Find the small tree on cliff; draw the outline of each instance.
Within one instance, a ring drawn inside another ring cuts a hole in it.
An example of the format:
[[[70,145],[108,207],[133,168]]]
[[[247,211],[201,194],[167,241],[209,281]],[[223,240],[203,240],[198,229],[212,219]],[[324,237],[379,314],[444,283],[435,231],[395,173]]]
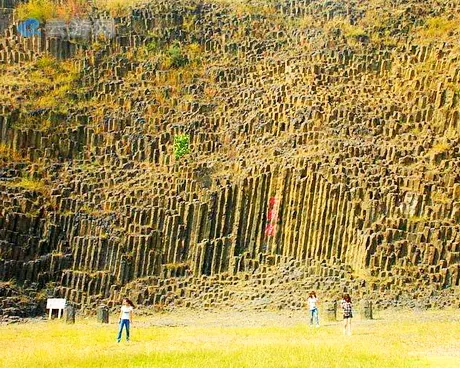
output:
[[[189,149],[190,141],[190,136],[187,134],[179,134],[181,135],[176,135],[174,138],[174,153],[176,160],[183,156],[184,155],[190,152],[190,147]]]

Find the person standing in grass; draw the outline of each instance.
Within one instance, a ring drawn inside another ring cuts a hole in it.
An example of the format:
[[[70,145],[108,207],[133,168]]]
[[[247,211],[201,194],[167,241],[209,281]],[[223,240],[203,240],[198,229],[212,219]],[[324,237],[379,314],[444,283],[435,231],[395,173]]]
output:
[[[351,336],[351,320],[353,316],[352,313],[352,303],[351,298],[349,294],[344,294],[343,297],[341,304],[343,312],[344,326],[344,334]]]
[[[307,300],[309,306],[310,316],[310,324],[312,327],[315,322],[317,328],[318,326],[319,328],[319,322],[318,309],[317,304],[318,306],[318,299],[316,295],[315,291],[311,291]]]
[[[132,324],[132,320],[134,305],[131,300],[127,298],[123,298],[122,303],[120,314],[119,329],[117,340],[117,342],[121,342],[123,328],[127,329],[126,330],[126,340],[129,341],[130,335],[130,325]]]

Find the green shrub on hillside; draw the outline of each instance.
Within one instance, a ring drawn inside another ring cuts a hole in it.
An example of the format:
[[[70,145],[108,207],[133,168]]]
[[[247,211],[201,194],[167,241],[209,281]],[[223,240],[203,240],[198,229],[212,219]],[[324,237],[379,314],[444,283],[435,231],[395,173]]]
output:
[[[129,9],[134,7],[139,4],[144,3],[149,1],[146,0],[93,0],[94,4],[97,8],[107,10],[113,17],[126,15],[129,13]]]
[[[156,40],[153,40],[149,42],[145,45],[146,50],[151,53],[155,53],[156,52],[160,49],[160,45],[159,44]]]
[[[23,20],[29,18],[33,18],[38,20],[43,23],[52,18],[56,18],[68,21],[73,18],[82,17],[86,15],[90,8],[90,3],[85,0],[65,0],[61,2],[50,0],[32,0],[26,3],[21,3],[17,8],[17,12],[19,19]]]
[[[166,58],[164,64],[165,67],[170,68],[179,68],[184,66],[188,64],[189,63],[189,59],[183,50],[180,44],[180,43],[177,42],[173,44],[166,50]]]
[[[4,143],[0,143],[0,162],[5,161],[3,162],[16,161],[20,161],[23,159],[19,152],[17,152],[5,144]]]
[[[48,55],[43,55],[43,56],[38,59],[37,58],[36,64],[37,68],[41,70],[45,70],[51,68],[53,69],[53,71],[58,69],[58,64],[57,60],[53,57]]]
[[[421,32],[421,36],[426,39],[437,39],[449,36],[456,32],[460,32],[460,17],[449,20],[445,17],[438,16],[440,17],[434,17],[427,19],[424,29]]]
[[[49,19],[54,18],[57,16],[55,4],[50,0],[32,0],[28,2],[20,4],[16,9],[17,11],[17,15],[20,20],[24,20],[30,18],[36,19],[41,22],[44,22]]]
[[[357,39],[361,37],[367,37],[365,30],[360,27],[348,24],[346,24],[344,28],[344,35],[348,38],[355,38]]]
[[[324,29],[326,33],[333,34],[339,32],[343,35],[348,39],[353,40],[358,40],[363,39],[368,37],[367,33],[362,27],[355,25],[350,24],[349,20],[345,18],[338,17],[328,21],[324,25]]]
[[[55,18],[66,20],[83,17],[90,12],[92,6],[107,11],[113,16],[127,15],[129,9],[140,3],[147,1],[145,0],[95,0],[91,1],[85,0],[65,0],[61,1],[53,0],[31,0],[26,3],[22,3],[17,6],[17,14],[20,20],[24,20],[30,18],[34,18],[41,22],[45,22],[50,19]]]
[[[176,159],[178,159],[184,155],[190,152],[190,147],[189,149],[190,141],[190,136],[187,134],[181,134],[174,137],[174,154]]]

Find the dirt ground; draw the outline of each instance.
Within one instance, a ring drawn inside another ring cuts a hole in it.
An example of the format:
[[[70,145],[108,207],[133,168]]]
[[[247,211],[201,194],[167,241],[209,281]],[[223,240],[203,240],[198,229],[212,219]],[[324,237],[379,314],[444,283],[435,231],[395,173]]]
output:
[[[137,323],[141,326],[158,326],[183,327],[187,326],[198,327],[288,327],[306,324],[309,324],[309,316],[307,310],[299,310],[295,311],[289,310],[242,311],[224,310],[202,310],[179,309],[169,312],[165,312],[153,313],[149,311],[138,311]],[[386,321],[402,318],[406,321],[427,321],[450,322],[460,322],[460,310],[455,311],[450,309],[444,311],[428,310],[406,310],[392,310],[374,311],[373,320],[364,320],[359,314],[355,312],[353,321],[355,324],[372,326]],[[327,321],[320,308],[319,318],[321,326],[326,327],[335,326],[341,322],[342,318],[339,310],[337,313],[337,322]]]

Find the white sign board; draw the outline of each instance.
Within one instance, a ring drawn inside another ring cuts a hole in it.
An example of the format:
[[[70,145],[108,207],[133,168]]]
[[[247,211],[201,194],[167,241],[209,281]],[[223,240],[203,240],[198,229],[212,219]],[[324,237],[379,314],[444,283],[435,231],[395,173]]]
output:
[[[56,298],[50,298],[48,299],[47,300],[47,304],[46,309],[65,309],[66,299]]]
[[[62,311],[65,307],[66,303],[66,299],[62,298],[48,298],[47,301],[46,309],[49,309],[49,319],[51,319],[52,312],[53,308],[58,310],[58,318],[62,317],[61,316]]]

